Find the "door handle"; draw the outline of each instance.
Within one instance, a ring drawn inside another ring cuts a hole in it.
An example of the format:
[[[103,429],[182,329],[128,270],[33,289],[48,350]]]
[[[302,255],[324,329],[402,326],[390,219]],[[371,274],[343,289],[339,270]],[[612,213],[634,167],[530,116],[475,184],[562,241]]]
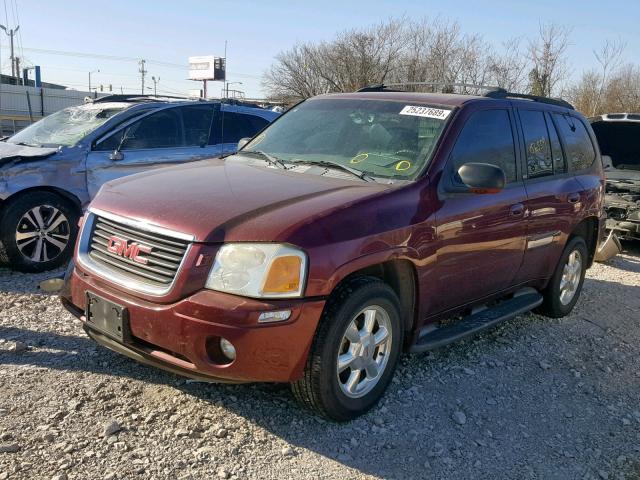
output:
[[[569,194],[568,198],[568,202],[573,204],[577,203],[580,199],[581,197],[579,193],[572,193],[574,194]]]
[[[510,216],[514,217],[518,217],[523,216],[525,209],[524,205],[520,203],[519,204],[515,204],[510,207]]]

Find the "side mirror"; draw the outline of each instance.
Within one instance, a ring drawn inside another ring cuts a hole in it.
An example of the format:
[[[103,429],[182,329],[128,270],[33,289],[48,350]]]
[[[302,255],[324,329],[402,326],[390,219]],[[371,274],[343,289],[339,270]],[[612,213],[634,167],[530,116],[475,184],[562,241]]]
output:
[[[470,162],[462,165],[458,170],[459,177],[463,184],[466,191],[473,193],[481,194],[498,193],[503,189],[506,183],[506,177],[504,171],[499,167],[491,164]]]
[[[241,138],[238,143],[237,150],[240,150],[247,144],[251,141],[251,137],[243,137],[245,138]]]
[[[121,139],[116,149],[110,154],[109,159],[114,161],[118,161],[123,160],[124,156],[121,151],[123,146],[128,139],[133,138],[130,134],[130,127],[127,127],[124,131],[122,135]]]
[[[602,161],[603,169],[606,170],[613,168],[613,164],[611,156],[606,155],[602,155],[601,157]]]
[[[113,161],[118,161],[123,160],[124,156],[120,150],[116,149],[109,155],[109,159]]]

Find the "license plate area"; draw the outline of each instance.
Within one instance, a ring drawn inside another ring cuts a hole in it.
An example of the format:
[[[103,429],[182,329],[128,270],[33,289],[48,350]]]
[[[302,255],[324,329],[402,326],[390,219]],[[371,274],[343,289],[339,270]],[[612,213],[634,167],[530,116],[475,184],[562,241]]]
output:
[[[88,325],[102,333],[111,337],[121,342],[126,343],[131,342],[131,335],[129,325],[128,313],[125,307],[105,299],[93,293],[86,291],[86,302],[85,317]]]

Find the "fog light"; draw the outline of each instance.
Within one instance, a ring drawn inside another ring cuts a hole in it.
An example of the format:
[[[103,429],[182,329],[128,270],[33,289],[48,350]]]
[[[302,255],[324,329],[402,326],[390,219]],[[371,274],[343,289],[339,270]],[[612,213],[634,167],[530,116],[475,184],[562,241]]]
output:
[[[275,311],[265,312],[261,313],[258,319],[258,323],[278,322],[287,320],[291,314],[291,310],[284,310],[280,311]]]
[[[235,360],[236,356],[236,352],[235,348],[231,342],[224,338],[220,338],[220,348],[222,352],[227,358],[231,360]]]

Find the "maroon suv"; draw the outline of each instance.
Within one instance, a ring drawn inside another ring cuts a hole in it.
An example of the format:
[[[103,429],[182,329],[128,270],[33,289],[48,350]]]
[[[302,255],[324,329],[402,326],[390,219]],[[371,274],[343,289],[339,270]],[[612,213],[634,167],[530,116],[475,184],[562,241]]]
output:
[[[489,90],[485,96],[391,92],[379,87],[364,92],[318,96],[297,105],[225,161],[210,160],[133,176],[105,184],[86,213],[63,295],[63,303],[83,322],[88,336],[107,347],[137,360],[192,378],[228,382],[290,382],[295,397],[321,414],[339,420],[351,419],[374,405],[389,383],[402,351],[419,352],[436,348],[533,309],[552,318],[567,315],[576,303],[599,237],[604,186],[600,155],[590,124],[566,102]]]

